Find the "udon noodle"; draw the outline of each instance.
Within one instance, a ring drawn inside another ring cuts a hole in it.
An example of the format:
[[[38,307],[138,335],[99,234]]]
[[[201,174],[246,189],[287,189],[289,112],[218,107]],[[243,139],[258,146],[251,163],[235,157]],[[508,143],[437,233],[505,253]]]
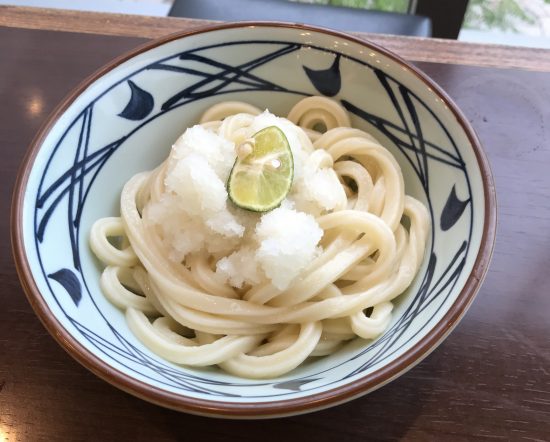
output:
[[[302,129],[297,129],[302,150],[311,158],[315,167],[334,171],[343,199],[333,209],[318,211],[314,218],[323,233],[316,255],[290,284],[282,289],[265,278],[255,285],[245,283],[239,288],[216,276],[216,264],[224,254],[202,250],[174,260],[158,228],[144,219],[144,214],[166,194],[166,176],[169,165],[168,160],[152,171],[136,174],[124,186],[120,201],[120,217],[102,218],[94,224],[90,237],[91,249],[106,266],[100,280],[102,291],[111,303],[124,310],[129,328],[145,346],[168,361],[189,366],[206,366],[217,365],[227,372],[244,378],[273,378],[289,372],[309,358],[331,354],[347,342],[358,337],[369,340],[378,337],[389,325],[393,306],[392,301],[411,284],[422,262],[430,226],[428,212],[421,202],[405,194],[402,174],[395,157],[370,134],[352,127],[346,111],[334,101],[319,97],[311,97],[298,102],[286,118]],[[230,102],[218,104],[207,110],[199,122],[203,127],[229,140],[237,140],[260,110],[245,103]],[[262,214],[250,214],[259,220]]]

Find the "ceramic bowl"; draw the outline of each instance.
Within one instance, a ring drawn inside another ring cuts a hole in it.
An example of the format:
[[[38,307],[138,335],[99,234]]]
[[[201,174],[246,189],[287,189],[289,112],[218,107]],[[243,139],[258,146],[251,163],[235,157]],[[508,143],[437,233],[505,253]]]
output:
[[[487,160],[471,126],[448,96],[422,72],[380,46],[340,33],[301,25],[274,23],[242,23],[222,25],[159,39],[122,56],[88,78],[62,102],[33,141],[18,178],[13,203],[13,241],[15,258],[20,278],[32,306],[51,334],[73,357],[103,379],[124,390],[149,401],[186,412],[223,417],[267,417],[291,415],[321,409],[356,398],[387,383],[418,363],[446,337],[469,307],[487,270],[495,237],[496,208],[493,183]],[[353,125],[371,132],[392,151],[402,168],[407,192],[427,204],[433,227],[424,262],[411,288],[398,299],[389,329],[373,342],[357,340],[331,356],[312,361],[279,378],[262,381],[243,380],[214,369],[193,369],[166,362],[143,346],[128,329],[122,312],[105,299],[99,286],[101,266],[89,250],[88,237],[92,222],[101,217],[118,214],[119,193],[124,183],[137,172],[151,169],[165,159],[174,140],[211,105],[222,100],[242,100],[284,116],[297,100],[310,95],[325,95],[338,101],[351,113]]]

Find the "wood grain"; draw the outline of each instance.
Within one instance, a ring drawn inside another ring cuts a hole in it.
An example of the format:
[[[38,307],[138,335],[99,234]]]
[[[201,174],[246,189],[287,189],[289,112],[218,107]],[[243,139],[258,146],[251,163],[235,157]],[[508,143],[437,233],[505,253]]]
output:
[[[431,356],[403,376],[370,395],[326,411],[280,420],[253,422],[212,420],[170,411],[139,400],[108,385],[76,363],[49,336],[32,311],[19,284],[10,251],[8,216],[12,189],[18,165],[30,141],[49,112],[73,86],[107,61],[141,43],[144,39],[0,28],[0,155],[0,214],[0,352],[0,441],[180,440],[239,441],[312,440],[316,441],[363,440],[394,441],[550,440],[550,297],[547,292],[550,285],[550,173],[550,73],[532,72],[425,63],[420,64],[459,104],[476,129],[491,161],[499,199],[499,230],[493,262],[481,291],[460,325]]]
[[[156,38],[178,31],[195,29],[216,22],[182,18],[158,17],[49,9],[9,6],[0,6],[0,26],[97,34],[129,37]],[[363,33],[352,33],[355,35],[386,47],[407,60],[458,64],[485,67],[508,68],[518,68],[537,71],[550,71],[550,50],[545,49],[466,43],[453,40],[410,37]]]

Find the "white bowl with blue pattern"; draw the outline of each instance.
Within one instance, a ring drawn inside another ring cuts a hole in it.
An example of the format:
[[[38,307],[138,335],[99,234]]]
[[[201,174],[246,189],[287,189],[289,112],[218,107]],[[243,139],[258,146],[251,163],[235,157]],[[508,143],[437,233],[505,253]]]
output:
[[[13,204],[13,233],[14,253],[22,284],[35,311],[58,342],[81,363],[109,382],[137,396],[168,407],[193,413],[227,417],[270,417],[304,413],[341,403],[376,389],[415,365],[446,337],[470,305],[487,270],[494,243],[496,216],[494,187],[487,160],[470,125],[446,94],[420,71],[381,47],[340,33],[299,25],[268,23],[223,25],[183,34],[178,34],[147,44],[109,64],[78,87],[53,114],[32,145],[20,172]],[[411,288],[399,298],[388,330],[373,342],[357,340],[331,356],[308,362],[283,377],[259,382],[238,378],[214,369],[192,369],[167,362],[143,346],[128,329],[122,312],[108,302],[99,290],[100,265],[88,247],[89,228],[97,218],[119,214],[118,200],[123,184],[135,173],[153,168],[166,157],[174,140],[211,105],[222,100],[242,100],[284,116],[297,100],[310,95],[326,95],[338,101],[351,113],[353,125],[371,132],[395,155],[403,170],[407,192],[428,205],[433,227],[425,260]]]

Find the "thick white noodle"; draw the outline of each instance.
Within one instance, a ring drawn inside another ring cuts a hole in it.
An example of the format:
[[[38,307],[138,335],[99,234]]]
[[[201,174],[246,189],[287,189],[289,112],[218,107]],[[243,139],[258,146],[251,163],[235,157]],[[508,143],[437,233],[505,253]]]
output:
[[[406,290],[412,282],[423,260],[430,225],[428,211],[422,203],[405,194],[403,177],[396,159],[372,135],[351,127],[348,113],[337,102],[321,97],[310,97],[297,102],[286,118],[305,129],[297,132],[303,149],[310,154],[307,167],[332,169],[342,184],[342,201],[331,211],[317,217],[316,221],[323,230],[322,251],[294,282],[283,292],[269,283],[237,290],[221,280],[215,272],[215,258],[205,252],[189,254],[181,264],[168,259],[168,251],[155,228],[143,221],[142,215],[149,210],[150,203],[159,201],[165,192],[164,180],[169,166],[167,160],[153,171],[138,174],[127,182],[121,195],[121,217],[102,218],[95,223],[90,232],[90,248],[106,266],[99,283],[108,300],[125,311],[129,329],[152,351],[171,362],[191,366],[217,365],[229,373],[246,378],[273,378],[291,371],[308,358],[332,354],[353,338],[375,339],[385,331],[391,322],[392,300]],[[199,121],[203,126],[233,140],[244,139],[254,116],[262,112],[258,108],[242,102],[226,102],[211,106]],[[408,219],[408,229],[401,224],[403,216]]]

